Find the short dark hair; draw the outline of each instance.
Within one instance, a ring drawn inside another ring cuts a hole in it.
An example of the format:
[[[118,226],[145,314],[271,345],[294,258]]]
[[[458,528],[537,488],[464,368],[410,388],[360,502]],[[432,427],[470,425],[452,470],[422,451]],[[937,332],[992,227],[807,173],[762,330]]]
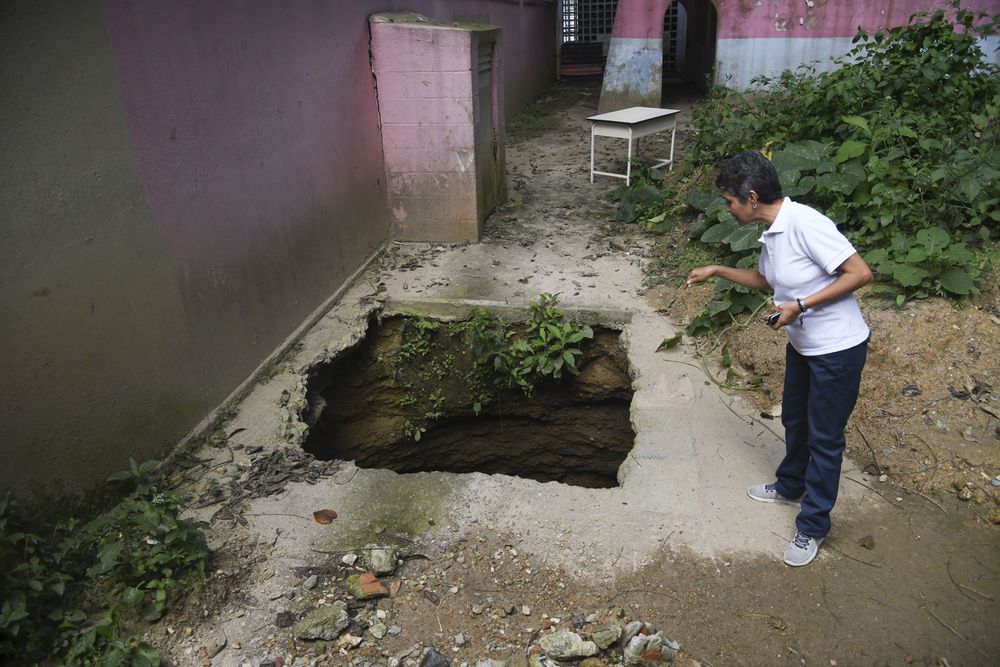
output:
[[[717,187],[735,196],[742,202],[746,202],[751,190],[757,193],[758,200],[765,204],[770,204],[782,198],[782,191],[778,174],[773,164],[758,151],[753,150],[739,153],[729,158],[723,165],[715,181]]]

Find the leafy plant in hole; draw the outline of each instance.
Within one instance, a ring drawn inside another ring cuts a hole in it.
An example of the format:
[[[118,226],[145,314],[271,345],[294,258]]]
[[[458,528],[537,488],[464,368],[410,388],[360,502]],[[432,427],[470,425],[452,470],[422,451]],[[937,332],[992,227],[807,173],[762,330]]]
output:
[[[424,396],[420,388],[432,386],[443,377],[453,378],[455,385],[463,387],[476,415],[502,391],[517,386],[530,397],[537,383],[546,380],[559,381],[565,373],[577,374],[582,341],[594,337],[590,326],[568,321],[557,306],[558,295],[544,293],[530,303],[530,317],[521,325],[506,323],[485,309],[474,309],[466,320],[448,325],[447,334],[467,341],[470,355],[464,364],[453,356],[431,354],[440,350],[431,333],[438,331],[439,325],[417,317],[408,319],[403,328],[405,339],[390,362],[393,373],[405,391],[398,403],[406,413],[401,429],[404,437],[420,441],[429,424],[446,416],[446,407],[449,398],[441,388]],[[401,380],[403,374],[414,379],[405,382]]]
[[[557,307],[558,295],[542,293],[537,300],[530,302],[531,316],[522,334],[514,336],[510,349],[516,363],[511,370],[511,379],[529,396],[533,393],[535,382],[547,377],[557,380],[561,378],[564,369],[573,375],[577,374],[576,359],[583,353],[577,346],[582,340],[593,338],[593,331],[589,326],[567,321]]]

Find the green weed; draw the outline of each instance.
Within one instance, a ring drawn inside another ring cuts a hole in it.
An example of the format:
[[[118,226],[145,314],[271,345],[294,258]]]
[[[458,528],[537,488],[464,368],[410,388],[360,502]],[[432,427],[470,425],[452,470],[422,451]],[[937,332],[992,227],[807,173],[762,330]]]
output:
[[[158,665],[160,660],[155,650],[125,632],[137,616],[149,621],[161,618],[182,580],[203,574],[209,554],[201,523],[179,518],[181,500],[176,494],[157,488],[152,479],[158,465],[154,460],[139,465],[132,461],[128,470],[113,476],[110,480],[128,485],[131,491],[109,511],[81,526],[75,518],[51,527],[25,519],[8,493],[0,502],[0,662],[30,664],[57,660],[76,665]]]
[[[585,340],[594,337],[590,327],[567,321],[557,306],[558,296],[544,293],[530,303],[531,312],[528,321],[521,325],[509,325],[485,309],[475,309],[466,320],[448,325],[447,330],[440,330],[441,324],[410,314],[403,326],[403,342],[388,362],[404,393],[397,403],[407,413],[401,429],[404,437],[419,441],[431,423],[445,417],[447,403],[471,404],[476,415],[502,391],[517,387],[530,397],[538,382],[561,379],[565,373],[578,374],[577,362],[582,352],[578,346]],[[440,332],[468,342],[469,355],[462,360],[450,353],[438,354],[441,346],[435,337]],[[446,377],[452,380],[426,396],[421,389],[430,386],[439,386]],[[446,395],[446,392],[465,392],[465,396]]]

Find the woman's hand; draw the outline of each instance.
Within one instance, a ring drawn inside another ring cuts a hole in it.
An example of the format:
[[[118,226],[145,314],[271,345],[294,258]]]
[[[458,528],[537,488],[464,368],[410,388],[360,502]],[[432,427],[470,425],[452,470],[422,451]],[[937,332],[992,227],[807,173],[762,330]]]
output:
[[[777,330],[794,322],[801,312],[796,301],[788,301],[776,306],[776,311],[780,313],[779,317],[775,323],[770,328]]]
[[[699,267],[692,270],[689,274],[684,285],[685,289],[693,284],[700,283],[716,274],[719,267],[715,265],[709,265],[707,266]]]
[[[752,289],[771,290],[765,278],[755,269],[742,269],[719,265],[708,265],[693,269],[689,274],[684,285],[685,288],[704,281],[711,277],[716,276],[723,278]]]

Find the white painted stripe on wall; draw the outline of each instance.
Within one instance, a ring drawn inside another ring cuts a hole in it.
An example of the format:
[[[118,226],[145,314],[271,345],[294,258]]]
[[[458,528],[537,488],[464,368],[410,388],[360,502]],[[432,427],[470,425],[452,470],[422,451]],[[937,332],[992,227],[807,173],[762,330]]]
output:
[[[721,39],[717,42],[716,57],[718,69],[716,83],[737,89],[747,89],[753,78],[760,75],[775,76],[787,69],[795,69],[803,64],[810,64],[819,72],[834,69],[833,60],[848,53],[853,45],[850,37],[824,38],[757,38]],[[980,47],[989,62],[1000,66],[1000,35],[980,40]]]
[[[611,37],[603,86],[605,90],[621,91],[642,89],[641,94],[648,94],[647,88],[654,84],[657,88],[660,84],[663,57],[662,39],[631,38]],[[655,83],[650,77],[655,72]]]

